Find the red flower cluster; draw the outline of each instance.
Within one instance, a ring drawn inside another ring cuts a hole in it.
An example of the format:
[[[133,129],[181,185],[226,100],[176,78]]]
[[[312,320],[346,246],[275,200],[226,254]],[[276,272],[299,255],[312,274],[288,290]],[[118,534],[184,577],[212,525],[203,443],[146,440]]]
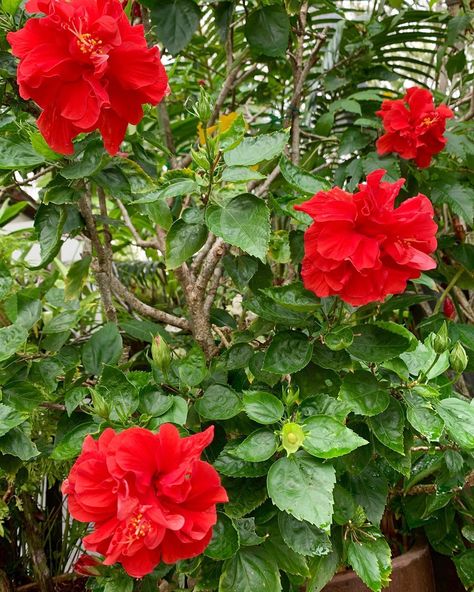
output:
[[[129,428],[118,434],[109,427],[96,442],[90,435],[85,439],[82,450],[62,488],[63,493],[67,494],[70,513],[76,520],[94,523],[94,531],[83,539],[85,548],[105,556],[104,565],[112,565],[119,561],[130,576],[141,577],[149,573],[162,561],[169,564],[199,555],[208,545],[216,519],[216,503],[228,501],[227,495],[214,468],[200,459],[201,452],[213,439],[213,427],[193,436],[181,438],[176,427],[164,423],[157,434],[141,428]]]
[[[416,87],[408,89],[403,99],[383,101],[381,108],[376,114],[382,118],[384,127],[386,133],[377,140],[377,150],[380,155],[394,152],[406,159],[415,159],[416,164],[421,168],[429,167],[433,155],[437,154],[444,148],[446,141],[443,135],[446,127],[446,119],[453,117],[453,113],[446,105],[442,104],[435,108],[432,94],[428,90]]]
[[[168,81],[157,47],[147,48],[142,25],[131,26],[118,0],[30,0],[26,5],[28,12],[44,12],[46,17],[29,19],[23,29],[8,34],[7,38],[12,47],[14,55],[20,58],[17,77],[21,96],[25,99],[33,99],[43,110],[38,120],[39,129],[48,143],[55,151],[65,154],[72,154],[74,150],[72,141],[79,133],[99,130],[104,138],[105,147],[110,154],[116,154],[124,137],[128,123],[137,124],[143,117],[142,104],[149,103],[156,106],[168,91]]]
[[[378,170],[368,174],[367,183],[359,184],[359,191],[353,194],[336,187],[328,191],[320,191],[308,201],[294,208],[310,214],[314,221],[305,234],[305,255],[303,260],[302,275],[305,287],[321,297],[339,295],[341,299],[355,306],[383,300],[388,295],[403,292],[408,280],[419,277],[421,271],[436,268],[434,260],[429,256],[437,247],[436,234],[437,226],[433,220],[434,210],[428,198],[420,194],[403,202],[398,208],[394,208],[394,202],[405,179],[400,179],[396,183],[382,182],[385,170]]]

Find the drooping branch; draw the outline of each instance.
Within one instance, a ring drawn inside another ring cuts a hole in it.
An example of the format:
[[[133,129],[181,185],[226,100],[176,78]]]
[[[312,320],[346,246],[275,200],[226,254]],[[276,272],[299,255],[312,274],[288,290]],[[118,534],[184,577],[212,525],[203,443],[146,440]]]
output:
[[[44,541],[38,523],[37,515],[38,509],[33,499],[29,494],[25,493],[21,497],[24,519],[24,532],[29,552],[31,559],[34,578],[40,592],[54,592],[53,583],[49,569],[47,559],[44,548]]]
[[[190,322],[185,319],[155,308],[143,302],[125,287],[116,276],[112,276],[111,281],[111,287],[113,292],[115,293],[134,310],[138,313],[162,323],[168,324],[187,331],[191,330]]]

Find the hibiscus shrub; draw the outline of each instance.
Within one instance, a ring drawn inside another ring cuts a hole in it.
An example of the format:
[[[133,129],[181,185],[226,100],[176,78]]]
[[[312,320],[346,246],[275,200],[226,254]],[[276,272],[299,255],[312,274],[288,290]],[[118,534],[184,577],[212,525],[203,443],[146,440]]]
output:
[[[389,2],[366,14],[342,1],[266,3],[170,1],[66,0],[2,0],[1,41],[0,173],[2,177],[0,224],[0,587],[36,582],[41,592],[51,592],[55,576],[77,572],[95,592],[174,590],[221,592],[319,592],[339,569],[354,569],[371,591],[378,592],[390,582],[391,560],[423,537],[437,553],[451,557],[466,589],[474,587],[474,456],[474,408],[470,396],[474,358],[473,266],[474,154],[470,14],[466,5],[418,10],[409,2]]]

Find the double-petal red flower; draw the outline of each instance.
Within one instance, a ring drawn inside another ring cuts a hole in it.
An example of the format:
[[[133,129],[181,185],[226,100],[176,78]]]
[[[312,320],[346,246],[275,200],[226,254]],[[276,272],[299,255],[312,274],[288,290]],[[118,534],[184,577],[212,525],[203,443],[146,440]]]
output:
[[[163,424],[157,434],[141,428],[130,428],[118,433],[109,428],[95,441],[90,435],[85,439],[82,452],[62,486],[63,493],[67,494],[70,513],[78,521],[94,523],[94,531],[83,539],[85,548],[103,555],[105,566],[120,562],[128,574],[134,577],[141,577],[149,573],[162,561],[169,564],[198,555],[204,551],[212,536],[212,528],[216,522],[216,504],[227,501],[227,495],[214,468],[200,459],[200,455],[213,439],[213,426],[196,435],[181,438],[176,427],[170,424]]]
[[[129,123],[137,125],[143,116],[142,104],[149,103],[156,106],[168,91],[168,81],[157,47],[147,48],[143,26],[131,26],[118,0],[30,0],[26,5],[28,12],[43,12],[47,16],[29,19],[21,30],[9,33],[7,37],[15,56],[20,58],[17,76],[21,97],[35,101],[43,110],[38,120],[39,129],[52,149],[63,154],[72,154],[74,150],[72,141],[79,133],[99,130],[104,138],[105,149],[112,155],[118,151]]]
[[[402,158],[413,159],[420,168],[429,167],[433,155],[437,154],[444,148],[446,141],[444,134],[446,126],[446,119],[453,117],[453,113],[446,105],[442,104],[435,108],[433,97],[429,90],[416,87],[409,88],[402,100],[384,100],[380,109],[376,114],[382,118],[385,132],[377,141],[377,152],[382,155],[392,152],[398,153]]]
[[[353,194],[336,187],[328,191],[320,191],[308,201],[295,207],[311,216],[314,221],[305,234],[305,253],[302,266],[302,275],[305,287],[321,297],[337,295],[343,300],[355,306],[384,300],[387,295],[404,292],[408,280],[419,277],[422,270],[428,270],[436,267],[435,261],[429,256],[437,247],[436,237],[437,226],[433,219],[434,211],[431,203],[427,197],[420,194],[405,201],[396,209],[393,204],[405,179],[401,179],[394,183],[381,182],[386,170],[377,170],[368,175],[367,182],[359,185],[359,191]]]

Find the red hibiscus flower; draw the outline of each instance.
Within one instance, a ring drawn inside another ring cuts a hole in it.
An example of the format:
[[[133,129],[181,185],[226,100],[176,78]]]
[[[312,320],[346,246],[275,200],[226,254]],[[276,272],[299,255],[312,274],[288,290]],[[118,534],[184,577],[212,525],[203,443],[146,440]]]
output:
[[[199,555],[207,547],[212,535],[212,528],[216,522],[216,503],[228,501],[227,495],[214,468],[200,459],[201,452],[213,439],[213,427],[193,436],[181,438],[176,427],[164,423],[157,434],[141,428],[130,428],[118,433],[108,427],[96,442],[90,435],[85,439],[82,451],[63,484],[62,491],[67,494],[70,513],[76,520],[94,523],[94,531],[83,540],[85,548],[103,555],[105,566],[120,562],[128,574],[134,577],[141,577],[149,573],[162,561],[169,564]]]
[[[428,90],[416,87],[408,89],[403,99],[383,101],[381,108],[376,114],[382,118],[384,127],[386,133],[377,140],[377,152],[381,155],[394,152],[406,159],[413,159],[421,169],[429,166],[433,155],[439,153],[444,147],[447,141],[444,135],[446,124],[446,119],[453,117],[453,113],[446,105],[442,104],[435,108],[432,94]]]
[[[73,568],[75,573],[85,576],[100,576],[101,574],[100,566],[102,565],[98,558],[86,554],[82,554],[77,560],[74,564]]]
[[[79,133],[99,130],[103,137],[106,150],[111,154],[116,154],[124,137],[128,123],[137,124],[143,117],[142,104],[149,103],[155,106],[162,100],[168,89],[167,77],[157,47],[147,48],[142,26],[131,26],[118,0],[30,0],[26,5],[28,12],[44,12],[46,17],[29,19],[21,30],[9,33],[7,37],[15,56],[20,58],[17,76],[21,97],[35,101],[43,110],[38,120],[39,129],[52,149],[63,154],[72,154],[74,150],[72,141]]]
[[[419,277],[422,270],[432,269],[437,266],[429,254],[436,250],[437,242],[435,236],[438,227],[433,220],[433,208],[428,198],[420,194],[403,202],[398,208],[394,208],[394,202],[405,179],[401,179],[395,183],[381,182],[386,171],[378,170],[369,174],[366,183],[360,184],[358,192],[353,194],[336,187],[328,191],[320,191],[308,201],[294,208],[310,214],[314,221],[305,234],[305,254],[302,266],[302,275],[305,287],[321,297],[337,295],[346,302],[355,306],[384,300],[387,295],[403,292],[408,280]]]

